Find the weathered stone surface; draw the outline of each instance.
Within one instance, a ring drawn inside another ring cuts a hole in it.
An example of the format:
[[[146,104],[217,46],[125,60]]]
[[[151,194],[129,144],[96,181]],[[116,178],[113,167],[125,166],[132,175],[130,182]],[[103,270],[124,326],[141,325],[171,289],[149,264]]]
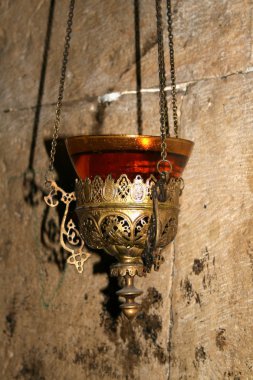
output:
[[[76,4],[69,65],[66,83],[66,100],[84,100],[93,96],[98,96],[112,90],[134,90],[136,86],[135,15],[134,1],[110,0],[105,2],[90,0],[84,3],[80,2]],[[215,2],[190,0],[186,2],[182,1],[173,4],[174,12],[175,51],[178,82],[187,82],[204,78],[220,76],[244,70],[252,64],[251,30],[251,2],[247,1],[243,3],[239,0],[233,2],[216,0]],[[24,3],[20,0],[16,2],[3,1],[0,6],[2,21],[0,33],[1,67],[5,75],[0,78],[1,96],[1,109],[13,109],[34,106],[37,100],[38,84],[43,56],[50,5],[49,1],[30,1],[23,12]],[[153,0],[145,0],[145,2],[139,1],[141,57],[142,83],[143,88],[158,87],[155,10]],[[56,100],[68,5],[67,0],[55,4],[53,13],[44,98],[44,104],[52,103]]]
[[[252,240],[253,236],[252,221],[253,206],[252,201],[253,161],[252,96],[251,89],[253,81],[253,74],[232,76],[226,79],[203,81],[189,87],[182,106],[182,126],[185,134],[194,139],[196,145],[189,165],[185,173],[185,188],[181,213],[180,227],[175,246],[175,274],[173,284],[173,301],[172,305],[174,324],[172,331],[172,358],[170,366],[172,379],[249,379],[253,378],[253,360],[252,341],[253,327],[252,302],[253,298],[252,275]]]
[[[252,47],[251,43],[252,29],[252,5],[251,1],[222,1],[218,0],[212,1],[200,1],[191,0],[187,1],[182,1],[172,2],[174,14],[174,39],[177,83],[182,83],[206,78],[223,76],[245,70],[252,65]],[[142,77],[142,84],[144,88],[158,87],[157,60],[157,47],[155,43],[144,55],[141,63]],[[135,68],[133,65],[129,71],[125,73],[118,85],[121,88],[131,89],[131,85],[135,80]],[[165,41],[167,41],[167,32],[165,31]],[[145,8],[142,2],[141,10]],[[167,70],[169,73],[169,64]]]
[[[73,100],[79,100],[101,95],[115,87],[123,73],[135,62],[135,49],[134,2],[119,0],[98,1],[90,0],[85,2],[77,2],[74,14],[74,22],[69,63],[66,84],[66,99]],[[1,109],[22,108],[35,105],[45,41],[50,1],[33,1],[25,6],[26,12],[23,11],[24,5],[22,1],[14,2],[2,2],[0,10],[2,15],[2,28],[0,32],[1,49],[1,66],[6,75],[1,80],[2,96]],[[68,7],[68,0],[55,3],[50,44],[50,51],[48,57],[48,66],[43,103],[51,103],[56,101],[61,61]],[[151,15],[154,10],[152,1],[148,0],[142,8],[141,16],[142,44],[144,50],[148,50],[150,38],[153,42],[155,25],[151,21]]]
[[[253,240],[252,221],[253,162],[252,93],[253,75],[249,73],[251,64],[251,29],[252,5],[251,1],[178,1],[175,5],[175,32],[177,79],[185,83],[178,92],[181,136],[195,141],[194,153],[185,172],[185,183],[179,229],[175,244],[165,249],[166,262],[158,273],[153,273],[146,279],[138,279],[137,287],[143,289],[143,309],[138,318],[131,324],[120,318],[115,295],[116,281],[108,278],[109,256],[96,254],[87,262],[84,275],[78,275],[72,267],[66,267],[66,256],[59,248],[59,216],[57,211],[47,209],[42,200],[42,183],[52,129],[65,24],[67,1],[56,3],[44,93],[39,121],[35,112],[49,5],[49,1],[2,1],[0,7],[2,18],[0,34],[1,62],[1,106],[2,114],[0,132],[1,154],[0,172],[1,180],[0,293],[1,297],[0,320],[1,336],[0,357],[0,377],[7,380],[16,379],[136,379],[249,379],[253,378],[252,319]],[[98,103],[97,97],[111,91],[135,90],[134,6],[132,1],[109,0],[77,2],[61,132],[61,136],[76,134],[124,133],[129,134],[138,132],[136,95],[127,93],[108,105]],[[142,66],[142,84],[144,88],[157,87],[154,1],[140,1]],[[142,97],[143,132],[149,134],[159,134],[158,92],[145,92]],[[59,148],[56,165],[60,183],[68,190],[73,188],[74,174],[64,150]],[[30,158],[36,173],[36,191],[33,198],[29,197],[23,182]],[[35,128],[35,151],[30,152]]]

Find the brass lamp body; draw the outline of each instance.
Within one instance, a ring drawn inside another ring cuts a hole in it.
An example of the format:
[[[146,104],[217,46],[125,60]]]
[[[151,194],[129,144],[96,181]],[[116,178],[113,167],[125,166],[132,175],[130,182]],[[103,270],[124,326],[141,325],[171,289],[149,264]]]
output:
[[[76,212],[78,216],[80,234],[87,245],[94,249],[101,249],[118,259],[118,264],[111,266],[111,275],[126,277],[126,286],[118,293],[126,298],[126,302],[120,306],[128,318],[134,317],[139,307],[134,298],[142,293],[133,289],[133,281],[128,278],[137,275],[142,276],[145,271],[142,255],[146,245],[148,230],[153,210],[152,193],[152,188],[156,182],[155,176],[151,176],[145,183],[139,174],[132,182],[123,173],[116,182],[109,175],[104,182],[100,177],[95,177],[93,181],[87,179],[83,182],[77,180],[76,187],[76,193],[77,203]],[[181,182],[171,178],[167,186],[169,196],[167,201],[159,205],[158,221],[159,233],[156,240],[156,250],[168,245],[174,238],[177,230],[179,206],[179,196],[181,192]]]
[[[179,168],[166,182],[166,199],[162,201],[157,200],[154,204],[153,189],[158,183],[159,176],[153,172],[148,175],[137,174],[133,176],[122,173],[115,179],[109,174],[101,176],[97,173],[93,178],[83,178],[77,168],[73,157],[90,149],[88,144],[93,139],[93,150],[98,151],[112,150],[123,151],[127,149],[146,151],[152,150],[159,152],[159,137],[141,136],[94,136],[84,136],[67,139],[67,145],[68,151],[79,177],[76,181],[75,193],[67,194],[57,187],[49,195],[47,200],[50,205],[57,205],[51,200],[58,192],[62,192],[61,200],[68,206],[68,202],[76,199],[76,212],[79,222],[78,231],[72,220],[67,223],[67,208],[65,213],[61,231],[61,244],[72,254],[67,261],[71,264],[75,264],[79,272],[83,272],[83,264],[90,255],[82,251],[84,243],[93,249],[102,249],[107,253],[115,257],[117,261],[111,268],[111,275],[124,278],[125,285],[117,294],[125,298],[125,302],[120,305],[124,314],[130,319],[134,318],[141,306],[134,299],[143,292],[134,287],[134,275],[142,276],[151,270],[145,265],[145,255],[151,238],[152,247],[151,251],[153,268],[157,271],[163,259],[160,250],[173,241],[177,233],[179,206],[179,198],[182,192],[183,182],[179,175],[181,174],[192,150],[193,143],[187,140],[177,139],[170,139],[169,152],[173,157],[176,166],[178,160],[183,163],[183,167]]]

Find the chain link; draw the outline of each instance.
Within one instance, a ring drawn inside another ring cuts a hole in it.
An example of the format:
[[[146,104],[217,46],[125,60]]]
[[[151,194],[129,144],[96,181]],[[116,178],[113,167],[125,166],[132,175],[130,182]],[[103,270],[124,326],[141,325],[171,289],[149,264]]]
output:
[[[74,12],[75,0],[70,0],[66,31],[64,47],[63,52],[63,56],[61,70],[59,87],[58,92],[58,97],[56,107],[54,125],[53,140],[52,138],[51,149],[50,153],[49,166],[47,172],[45,176],[45,183],[48,184],[48,176],[49,172],[53,172],[54,168],[54,163],[59,134],[59,131],[61,115],[62,106],[64,91],[64,87],[67,67],[69,54],[71,36],[72,32],[72,25]]]
[[[172,15],[171,8],[171,0],[167,0],[167,12],[168,34],[169,47],[170,61],[170,65],[171,81],[172,93],[171,91],[172,97],[172,104],[173,118],[174,132],[176,137],[178,138],[178,124],[177,109],[176,86],[175,65],[174,54],[173,33]]]
[[[167,154],[167,147],[166,138],[170,136],[169,126],[168,109],[165,87],[166,87],[166,74],[164,53],[163,34],[162,9],[162,0],[156,0],[156,8],[157,30],[158,59],[159,78],[160,116],[161,147],[161,155],[162,161],[166,162]],[[171,90],[172,100],[173,120],[175,137],[178,137],[178,125],[177,110],[176,87],[175,67],[174,58],[173,32],[172,25],[171,4],[171,0],[167,0],[167,12],[168,34],[169,46],[170,66],[171,84],[172,92]]]
[[[161,0],[156,0],[156,8],[157,30],[158,56],[159,81],[159,85],[160,91],[159,90],[160,103],[159,101],[160,107],[160,121],[161,143],[161,154],[162,160],[166,161],[167,155],[167,148],[166,137],[170,136],[169,131],[168,109],[165,89],[166,85],[166,75],[164,55],[163,32],[162,12],[161,5]]]

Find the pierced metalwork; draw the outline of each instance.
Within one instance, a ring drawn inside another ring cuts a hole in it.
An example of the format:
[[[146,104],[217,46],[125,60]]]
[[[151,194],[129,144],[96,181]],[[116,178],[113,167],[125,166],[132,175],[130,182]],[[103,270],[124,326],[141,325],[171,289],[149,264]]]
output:
[[[75,266],[78,272],[82,274],[84,264],[91,255],[84,249],[85,244],[94,249],[102,249],[117,259],[118,263],[111,267],[111,275],[123,277],[126,285],[117,294],[127,300],[120,306],[123,312],[129,319],[133,319],[141,306],[134,301],[142,292],[134,287],[134,275],[142,276],[151,271],[152,267],[157,271],[164,260],[161,249],[172,241],[176,235],[179,209],[179,198],[183,189],[183,180],[179,178],[169,177],[169,173],[164,173],[158,181],[152,174],[146,181],[139,174],[131,181],[126,174],[122,174],[118,179],[114,180],[110,175],[104,180],[97,175],[94,179],[76,180],[76,191],[68,194],[53,181],[49,182],[51,190],[45,201],[51,207],[55,207],[59,204],[59,200],[65,204],[65,209],[60,232],[60,243],[65,250],[70,253],[67,262]],[[79,231],[72,219],[67,220],[70,204],[76,200],[76,211],[79,221]]]
[[[126,174],[122,174],[116,181],[110,175],[104,180],[97,175],[93,180],[88,178],[83,181],[76,180],[76,195],[77,205],[76,210],[79,220],[79,228],[82,239],[92,248],[101,248],[118,260],[118,264],[111,267],[111,275],[124,277],[126,285],[119,294],[127,299],[121,306],[122,310],[128,318],[132,318],[138,310],[139,306],[133,299],[141,293],[136,289],[133,293],[129,289],[135,275],[142,276],[146,273],[150,272],[152,267],[157,271],[164,260],[160,249],[171,242],[176,234],[179,209],[179,197],[182,191],[183,185],[182,179],[163,177],[158,181],[153,174],[145,181],[139,174],[131,181]]]
[[[152,235],[150,227],[151,216],[154,212],[152,187],[154,189],[154,184],[161,185],[154,176],[149,177],[145,182],[139,174],[131,182],[127,175],[123,174],[115,181],[110,175],[103,182],[102,178],[97,176],[92,180],[88,178],[84,181],[76,180],[76,193],[77,205],[76,210],[79,220],[80,233],[84,241],[92,248],[103,248],[105,251],[114,256],[122,263],[128,262],[133,263],[137,262],[143,265],[141,256],[146,246],[147,235]],[[182,183],[181,179],[170,178],[166,184],[166,199],[160,200],[156,198],[155,205],[156,203],[155,213],[157,220],[155,227],[160,229],[156,234],[155,241],[155,247],[163,247],[174,239],[177,229],[177,221],[179,209],[179,198],[182,188]],[[151,244],[150,250],[154,249],[154,244]]]

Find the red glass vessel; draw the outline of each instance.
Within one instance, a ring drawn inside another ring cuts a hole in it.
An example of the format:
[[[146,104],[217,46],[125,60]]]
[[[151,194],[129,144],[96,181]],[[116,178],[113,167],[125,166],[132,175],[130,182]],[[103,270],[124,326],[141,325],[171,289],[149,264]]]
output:
[[[81,136],[71,137],[66,139],[66,145],[73,164],[77,174],[83,180],[88,177],[92,179],[97,175],[104,179],[110,174],[113,178],[117,179],[122,174],[127,174],[131,181],[136,175],[140,174],[143,179],[147,179],[151,174],[155,175],[157,172],[157,164],[161,157],[161,138],[157,136],[114,135],[100,135],[98,136]],[[181,176],[191,153],[194,143],[188,140],[176,138],[167,138],[167,158],[170,162],[172,166],[172,176],[177,177]],[[166,169],[166,167],[161,166],[160,170]]]

